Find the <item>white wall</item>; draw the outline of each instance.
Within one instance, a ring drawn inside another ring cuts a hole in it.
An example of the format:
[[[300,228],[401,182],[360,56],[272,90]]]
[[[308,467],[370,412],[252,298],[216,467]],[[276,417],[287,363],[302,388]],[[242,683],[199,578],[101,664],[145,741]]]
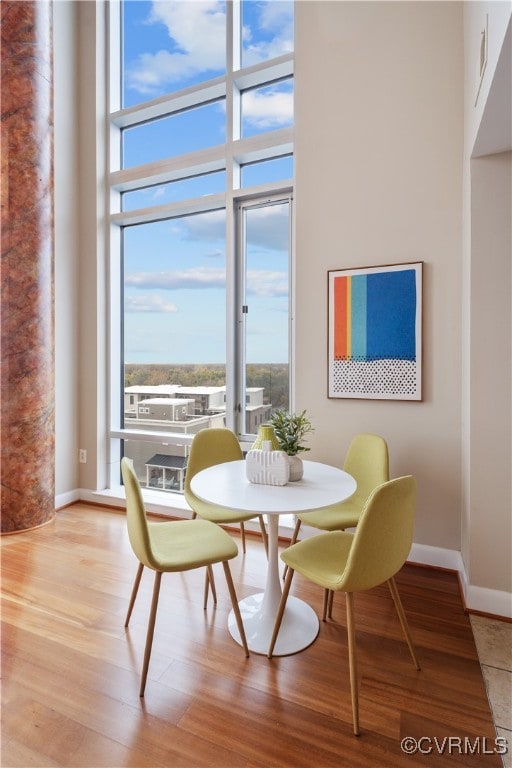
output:
[[[511,360],[512,336],[511,286],[512,282],[512,153],[511,95],[512,91],[512,4],[508,2],[475,2],[464,6],[465,38],[465,114],[464,183],[463,313],[465,332],[463,339],[463,499],[461,545],[467,583],[467,601],[473,608],[485,611],[492,605],[494,612],[512,616],[512,490],[511,486],[512,444]],[[487,61],[479,91],[479,78],[475,63],[481,31],[485,25],[488,35]]]
[[[506,35],[510,33],[510,22],[512,7],[510,0],[480,0],[464,4],[465,56],[465,137],[466,145],[472,155],[483,155],[502,152],[510,147],[510,71],[512,64],[510,48],[502,58],[503,46]],[[487,40],[486,62],[480,78],[480,51],[481,35],[484,30]],[[495,77],[498,68],[503,68],[503,82]],[[508,72],[508,83],[504,74]]]
[[[468,111],[469,75],[474,45],[466,44],[466,113],[463,119],[463,4],[448,2],[297,2],[296,81],[296,408],[307,408],[315,424],[310,457],[340,465],[352,434],[365,430],[383,434],[389,442],[392,474],[415,473],[420,488],[414,549],[434,561],[445,551],[448,566],[454,566],[452,555],[463,549],[468,606],[507,614],[510,588],[506,554],[509,514],[504,486],[498,504],[486,504],[494,488],[476,486],[470,472],[484,479],[493,459],[490,443],[473,441],[478,420],[485,424],[485,403],[480,406],[471,393],[471,364],[475,362],[468,330],[470,319],[490,310],[483,297],[472,297],[471,260],[478,250],[471,247],[471,211],[493,195],[491,180],[504,190],[510,170],[510,154],[472,167],[480,186],[471,189],[469,156],[491,119],[484,106],[493,101],[491,85],[500,54],[493,49],[505,36],[507,19],[502,10],[509,3],[484,3],[491,12],[488,62],[477,106]],[[101,176],[104,166],[101,117],[105,99],[96,79],[101,67],[101,44],[96,48],[95,33],[104,3],[55,2],[56,372],[56,489],[60,503],[106,485],[106,381],[107,361],[105,205]],[[424,402],[333,400],[327,398],[327,269],[424,260]],[[506,247],[506,214],[502,214],[498,254]],[[88,465],[77,465],[78,446],[88,450]],[[478,29],[479,20],[466,22],[466,34]],[[484,212],[481,226],[493,230]],[[479,2],[467,6],[480,15]],[[485,260],[485,238],[478,252]],[[463,153],[463,122],[467,141]]]
[[[54,125],[55,221],[55,349],[56,369],[55,374],[56,412],[56,495],[62,499],[71,501],[77,498],[78,477],[78,341],[79,335],[77,310],[78,302],[78,236],[79,194],[77,157],[79,135],[76,96],[78,78],[75,52],[77,48],[76,19],[76,3],[65,1],[54,3]]]
[[[417,543],[456,550],[460,549],[461,475],[461,358],[461,192],[463,124],[463,57],[462,6],[456,3],[404,2],[299,2],[296,7],[296,196],[297,343],[296,406],[309,411],[316,426],[311,457],[340,465],[351,436],[365,430],[383,435],[388,440],[392,476],[413,473],[418,480],[418,503],[415,539]],[[409,261],[424,261],[424,397],[422,402],[327,400],[327,269],[398,263]]]
[[[511,352],[512,346],[511,323],[511,270],[512,156],[510,152],[474,159],[471,164],[471,303],[470,322],[471,350],[469,384],[471,395],[469,474],[469,529],[463,533],[467,536],[466,563],[470,582],[485,588],[512,591],[511,551],[512,547],[511,444]]]
[[[106,141],[104,130],[104,117],[106,105],[106,79],[104,73],[105,2],[77,2],[73,0],[60,0],[54,3],[55,203],[55,307],[56,341],[56,490],[58,507],[80,498],[80,488],[99,489],[107,486],[106,392],[108,364],[107,355],[107,331],[106,210],[104,184]],[[78,448],[87,450],[87,464],[78,464]]]
[[[79,93],[79,116],[80,132],[79,155],[80,203],[79,259],[80,301],[79,421],[80,447],[87,449],[88,463],[80,465],[80,488],[104,489],[107,483],[107,378],[109,370],[107,354],[108,345],[107,330],[107,265],[108,243],[107,196],[105,183],[107,142],[105,126],[107,79],[105,75],[105,4],[103,0],[77,3],[77,17],[80,34],[78,60],[80,84]]]

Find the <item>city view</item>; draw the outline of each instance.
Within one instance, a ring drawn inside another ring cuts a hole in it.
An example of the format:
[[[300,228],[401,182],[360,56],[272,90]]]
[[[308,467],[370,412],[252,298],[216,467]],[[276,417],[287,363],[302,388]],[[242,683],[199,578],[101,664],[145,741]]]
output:
[[[293,58],[293,1],[242,1],[234,15],[225,0],[197,2],[133,0],[121,3],[120,92],[113,114],[119,170],[112,199],[120,229],[121,358],[125,361],[120,421],[125,431],[121,452],[132,459],[141,485],[182,493],[191,436],[205,427],[230,426],[239,434],[254,435],[276,408],[289,408],[290,314],[294,97]]]
[[[124,406],[124,425],[126,429],[144,432],[192,435],[206,427],[224,427],[226,423],[226,401],[225,366],[218,364],[176,365],[152,364],[126,364],[125,369]],[[189,445],[189,440],[181,442],[179,437],[167,438],[153,441],[130,439],[124,440],[124,454],[133,460],[136,471],[142,484],[155,489],[183,493]],[[288,364],[252,364],[246,368],[245,434],[256,434],[260,425],[268,421],[274,410],[289,408]]]

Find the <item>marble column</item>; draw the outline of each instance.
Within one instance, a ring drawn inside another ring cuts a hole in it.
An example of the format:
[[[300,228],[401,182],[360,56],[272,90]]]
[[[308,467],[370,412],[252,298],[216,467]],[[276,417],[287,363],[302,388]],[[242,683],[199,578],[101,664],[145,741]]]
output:
[[[40,526],[53,519],[55,514],[55,494],[54,322],[53,225],[53,137],[52,0],[39,0],[22,2],[3,0],[1,4],[1,226],[1,469],[1,533],[22,531]]]

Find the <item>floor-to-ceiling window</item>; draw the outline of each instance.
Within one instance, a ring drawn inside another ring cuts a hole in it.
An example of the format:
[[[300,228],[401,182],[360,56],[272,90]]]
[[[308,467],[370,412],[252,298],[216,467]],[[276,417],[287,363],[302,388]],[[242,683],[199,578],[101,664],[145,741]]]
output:
[[[290,408],[292,356],[293,76],[293,1],[158,0],[154,2],[127,0],[109,3],[110,45],[110,174],[111,396],[110,400],[112,451],[131,456],[142,484],[162,490],[182,491],[189,445],[194,433],[207,426],[228,426],[248,440],[277,407]]]

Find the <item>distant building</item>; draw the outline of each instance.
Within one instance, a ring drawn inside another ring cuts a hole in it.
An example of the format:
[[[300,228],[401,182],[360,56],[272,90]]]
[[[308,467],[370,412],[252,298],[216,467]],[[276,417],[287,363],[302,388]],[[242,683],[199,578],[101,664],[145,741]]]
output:
[[[142,401],[154,397],[173,397],[179,386],[175,385],[133,385],[125,388],[124,395],[124,404],[125,418],[127,414],[136,414],[138,404]]]
[[[225,427],[226,387],[164,385],[133,385],[125,388],[124,399],[125,426],[146,431],[193,434],[206,427]],[[178,443],[176,437],[166,451],[160,443],[152,443],[145,440],[125,440],[124,447],[125,455],[132,459],[141,484],[163,490],[183,492],[189,446]],[[270,404],[264,404],[264,387],[252,387],[246,389],[246,434],[256,434],[260,425],[269,420],[272,408]]]
[[[183,399],[176,397],[154,397],[139,401],[137,408],[136,419],[163,420],[173,422],[182,422],[189,421],[195,417],[194,399]]]
[[[132,419],[138,419],[174,421],[183,421],[178,410],[174,411],[178,416],[168,414],[163,406],[151,407],[148,401],[154,401],[153,405],[157,405],[156,401],[165,399],[174,400],[185,400],[189,404],[193,401],[193,409],[188,408],[186,416],[188,420],[198,417],[225,415],[226,405],[226,386],[208,386],[150,385],[134,385],[125,388],[124,402],[125,420]],[[259,426],[269,420],[272,410],[272,404],[264,404],[264,387],[247,387],[246,392],[246,419],[245,430],[248,435],[257,433]],[[139,408],[144,403],[142,412]]]
[[[196,415],[203,415],[215,412],[225,412],[226,387],[206,387],[208,386],[193,387],[179,386],[175,393],[175,398],[193,398],[195,405],[195,411]]]

